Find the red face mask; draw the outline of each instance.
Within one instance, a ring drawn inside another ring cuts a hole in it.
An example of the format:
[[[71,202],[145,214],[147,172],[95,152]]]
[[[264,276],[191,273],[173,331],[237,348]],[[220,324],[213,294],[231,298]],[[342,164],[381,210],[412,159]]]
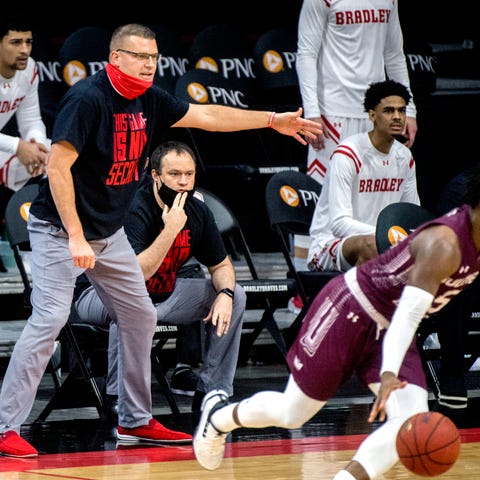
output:
[[[108,77],[114,89],[121,95],[130,100],[131,100],[145,93],[146,90],[152,86],[153,81],[147,81],[130,76],[123,72],[117,67],[109,63],[108,63],[105,68]]]

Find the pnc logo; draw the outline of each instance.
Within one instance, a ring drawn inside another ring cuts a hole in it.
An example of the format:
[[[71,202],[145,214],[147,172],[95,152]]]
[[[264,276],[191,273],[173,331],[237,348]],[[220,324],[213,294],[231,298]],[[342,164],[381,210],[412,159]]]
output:
[[[280,189],[280,195],[282,199],[285,203],[291,207],[296,207],[298,206],[300,202],[300,198],[296,190],[291,187],[288,185],[283,185]]]
[[[87,70],[85,66],[80,61],[76,60],[71,60],[73,61],[68,62],[63,69],[63,77],[66,83],[70,86],[72,86],[79,81],[87,77]]]
[[[278,73],[284,69],[284,65],[283,60],[281,56],[277,51],[273,50],[269,50],[264,53],[262,63],[265,70],[271,73]]]
[[[396,225],[389,227],[389,229],[387,235],[388,235],[388,239],[391,245],[393,246],[405,239],[408,235],[408,234],[403,227]]]
[[[218,73],[219,72],[219,68],[217,63],[213,58],[209,57],[202,57],[196,62],[195,67],[197,69],[202,69],[207,70]]]
[[[31,202],[24,202],[24,203],[20,205],[19,210],[20,215],[23,219],[26,223],[27,222],[29,214],[29,210],[31,205]]]
[[[208,93],[205,87],[199,83],[197,82],[193,82],[188,85],[187,90],[188,93],[190,97],[199,103],[208,103],[209,99]]]

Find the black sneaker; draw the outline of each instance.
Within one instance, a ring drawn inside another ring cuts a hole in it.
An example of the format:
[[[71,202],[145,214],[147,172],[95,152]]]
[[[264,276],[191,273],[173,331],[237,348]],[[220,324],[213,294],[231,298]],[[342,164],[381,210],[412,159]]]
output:
[[[183,366],[181,367],[177,367],[174,371],[171,378],[171,383],[170,387],[172,392],[176,394],[188,396],[193,397],[198,383],[198,377],[189,366]]]

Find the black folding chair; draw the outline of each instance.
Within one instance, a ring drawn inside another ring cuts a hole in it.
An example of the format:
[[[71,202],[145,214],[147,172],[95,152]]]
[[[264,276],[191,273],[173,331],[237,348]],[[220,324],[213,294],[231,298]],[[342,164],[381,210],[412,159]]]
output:
[[[266,207],[270,226],[275,232],[279,242],[280,248],[288,268],[288,276],[296,281],[298,292],[303,302],[303,308],[284,335],[288,343],[292,342],[296,336],[308,308],[315,295],[335,276],[340,272],[336,271],[319,271],[297,270],[291,254],[291,242],[294,235],[308,235],[313,215],[321,190],[321,185],[307,174],[294,171],[283,171],[274,174],[267,184],[265,193]]]
[[[379,253],[382,253],[404,239],[416,228],[423,223],[432,219],[436,216],[433,213],[418,205],[406,202],[396,202],[385,207],[378,215],[376,229],[376,242]],[[438,331],[437,315],[434,315],[422,321],[417,331],[416,342],[422,359],[422,363],[427,376],[428,383],[437,398],[439,393],[439,383],[436,365],[441,356],[440,346],[426,340]],[[452,308],[449,304],[446,308]]]
[[[386,206],[380,212],[377,218],[376,229],[376,243],[378,252],[381,253],[405,238],[416,228],[421,224],[434,218],[434,214],[428,210],[418,205],[407,202],[396,202]]]
[[[241,359],[246,359],[251,348],[264,329],[268,330],[284,359],[288,350],[280,328],[275,318],[275,311],[279,308],[285,308],[288,303],[288,299],[297,293],[297,285],[295,279],[291,278],[280,279],[262,278],[259,274],[255,266],[251,252],[239,223],[232,211],[223,200],[214,194],[198,187],[197,191],[202,194],[205,202],[212,212],[223,239],[230,252],[243,256],[247,264],[251,279],[236,280],[244,289],[247,295],[247,309],[259,309],[263,310],[260,320],[252,324],[253,329],[250,333],[242,335],[242,341],[240,355]],[[248,326],[245,322],[244,326]]]
[[[50,367],[52,374],[55,388],[55,392],[53,396],[36,419],[37,422],[44,421],[54,409],[75,408],[90,406],[95,406],[101,418],[105,412],[105,402],[97,382],[86,362],[85,351],[92,351],[93,346],[104,342],[105,352],[108,344],[108,330],[83,324],[76,325],[69,320],[62,329],[59,338],[60,344],[68,345],[74,360],[67,378],[63,381],[58,371],[60,366],[54,356],[50,361]],[[22,253],[30,251],[30,243],[27,225],[29,209],[38,192],[38,184],[28,184],[13,194],[8,203],[5,214],[6,231],[24,287],[24,302],[26,307],[30,308],[31,281],[25,266]],[[86,393],[74,380],[78,380],[79,375],[87,389]],[[76,314],[72,305],[72,315]]]

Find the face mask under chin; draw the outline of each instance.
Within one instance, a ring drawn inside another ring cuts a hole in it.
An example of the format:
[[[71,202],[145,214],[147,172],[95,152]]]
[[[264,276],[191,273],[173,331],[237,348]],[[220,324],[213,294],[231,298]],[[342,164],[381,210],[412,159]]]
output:
[[[177,191],[165,185],[165,183],[161,182],[161,185],[158,190],[158,193],[161,199],[167,206],[171,208],[175,199],[175,198],[178,193]],[[187,196],[186,203],[190,201],[194,195],[194,189],[187,191]]]

